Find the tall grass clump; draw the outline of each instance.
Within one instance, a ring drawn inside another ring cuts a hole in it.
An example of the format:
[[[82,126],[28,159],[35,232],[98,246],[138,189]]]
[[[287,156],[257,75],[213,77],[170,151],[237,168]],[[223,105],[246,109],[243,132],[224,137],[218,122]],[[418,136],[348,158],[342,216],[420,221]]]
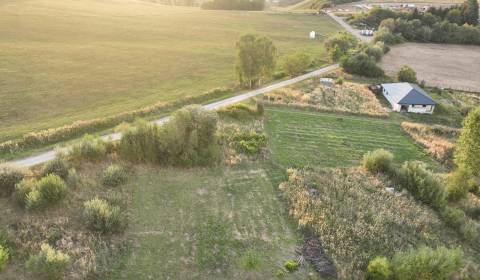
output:
[[[109,204],[105,199],[95,198],[84,203],[84,214],[85,220],[88,226],[91,230],[103,233],[110,232],[117,230],[120,225],[120,208],[117,206],[113,206]]]
[[[442,247],[436,249],[424,247],[417,250],[410,250],[406,252],[397,253],[392,260],[392,266],[395,279],[402,280],[409,280],[413,279],[422,280],[445,280],[450,279],[451,275],[456,272],[459,271],[462,266],[462,252],[458,249],[453,250]]]
[[[98,161],[104,158],[106,154],[106,145],[104,141],[100,138],[89,135],[85,135],[82,140],[78,143],[72,146],[70,154],[71,157],[78,160],[83,159],[93,161]]]
[[[67,160],[63,157],[56,157],[56,158],[46,163],[42,171],[43,176],[46,176],[50,174],[54,174],[59,176],[60,177],[64,180],[68,178],[70,167],[70,165]]]
[[[392,168],[393,158],[393,153],[383,149],[379,149],[372,152],[366,153],[363,157],[362,166],[368,171],[372,173],[386,173],[390,172]]]
[[[405,162],[400,171],[400,179],[402,186],[408,190],[414,197],[436,209],[443,209],[446,204],[446,195],[445,188],[435,174],[428,170],[427,169],[424,163],[416,161],[408,161],[410,162]]]
[[[252,107],[246,104],[238,103],[240,104],[235,104],[225,107],[216,110],[219,115],[222,116],[226,116],[237,119],[242,119],[251,116],[255,117],[256,116],[261,116],[264,114],[264,110],[263,105],[261,102],[257,102],[257,103],[256,107]]]
[[[0,194],[5,195],[9,195],[14,191],[15,187],[15,185],[21,181],[24,178],[25,174],[24,170],[13,166],[8,164],[0,164]]]
[[[192,105],[183,108],[175,112],[167,123],[161,127],[150,124],[141,124],[128,131],[121,140],[120,147],[120,153],[122,157],[130,161],[137,162],[145,162],[174,165],[177,166],[200,166],[211,165],[217,161],[219,153],[219,148],[217,136],[216,136],[218,117],[215,112],[208,111],[200,106],[196,105]]]
[[[7,248],[6,248],[2,245],[0,245],[0,273],[4,270],[7,263],[9,259],[9,252]]]
[[[25,197],[25,205],[27,209],[32,209],[45,208],[51,205],[55,204],[64,199],[68,191],[68,187],[63,179],[56,175],[51,174],[42,178],[38,181],[27,181],[23,182],[17,186],[18,198]]]
[[[41,245],[41,249],[39,253],[35,255],[30,256],[29,260],[26,263],[26,267],[32,274],[38,278],[52,280],[61,279],[64,275],[70,263],[70,257],[66,254],[54,249],[49,245],[45,243]]]
[[[128,174],[126,169],[120,165],[112,164],[105,169],[102,174],[102,182],[104,186],[115,187],[125,183],[128,179]]]

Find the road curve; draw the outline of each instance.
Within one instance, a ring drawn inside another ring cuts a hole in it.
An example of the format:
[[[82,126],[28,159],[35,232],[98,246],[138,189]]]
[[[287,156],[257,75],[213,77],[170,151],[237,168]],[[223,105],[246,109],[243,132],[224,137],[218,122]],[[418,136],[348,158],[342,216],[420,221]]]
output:
[[[255,96],[294,84],[299,82],[328,72],[336,69],[340,66],[338,64],[334,64],[291,79],[278,82],[265,87],[244,93],[239,95],[215,102],[203,106],[209,110],[214,110],[222,107],[231,105]],[[10,164],[21,167],[31,167],[46,162],[55,158],[57,151],[55,150],[50,150],[34,156],[30,156],[22,159],[10,161]],[[111,141],[120,140],[122,136],[120,132],[102,136],[102,140]],[[153,123],[161,125],[168,121],[169,117],[167,116],[154,121]]]
[[[347,23],[341,18],[335,15],[331,12],[326,12],[327,16],[328,15],[339,24],[349,32],[355,36],[359,39],[365,42],[368,42],[372,40],[374,38],[372,37],[364,36],[360,34],[360,31],[355,29]]]

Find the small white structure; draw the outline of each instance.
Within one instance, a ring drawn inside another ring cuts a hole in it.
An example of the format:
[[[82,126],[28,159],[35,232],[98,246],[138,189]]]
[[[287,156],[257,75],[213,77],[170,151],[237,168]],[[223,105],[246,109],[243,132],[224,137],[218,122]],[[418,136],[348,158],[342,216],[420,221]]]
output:
[[[327,86],[332,86],[334,84],[334,80],[331,78],[320,78],[320,83]]]
[[[427,114],[432,114],[434,110],[436,103],[427,93],[416,84],[406,83],[389,83],[385,84],[382,84],[382,93],[392,106],[393,111],[402,112],[407,112]]]
[[[315,39],[316,37],[316,32],[315,31],[311,31],[309,34],[309,38],[311,39]]]
[[[373,36],[374,32],[373,30],[366,29],[362,29],[360,32],[361,35],[366,36]]]

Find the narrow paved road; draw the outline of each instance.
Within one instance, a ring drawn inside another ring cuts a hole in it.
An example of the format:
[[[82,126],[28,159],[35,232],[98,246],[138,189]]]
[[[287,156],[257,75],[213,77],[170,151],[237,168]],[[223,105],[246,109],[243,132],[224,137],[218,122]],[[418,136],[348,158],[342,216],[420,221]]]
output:
[[[203,107],[209,110],[214,110],[226,106],[231,105],[255,96],[288,86],[313,77],[329,72],[338,68],[338,64],[334,64],[300,76],[273,84],[262,88],[251,91],[229,98],[206,105]],[[28,157],[18,160],[10,161],[11,164],[21,167],[29,167],[46,162],[55,158],[56,154],[56,150],[51,150],[37,155]],[[107,141],[113,141],[121,139],[121,133],[114,133],[101,137]],[[162,124],[168,121],[169,116],[153,121],[153,123]]]
[[[371,36],[364,36],[360,34],[360,30],[355,29],[347,23],[341,18],[335,15],[331,12],[327,12],[327,14],[349,32],[355,36],[359,39],[363,41],[368,42],[372,40],[374,38]]]

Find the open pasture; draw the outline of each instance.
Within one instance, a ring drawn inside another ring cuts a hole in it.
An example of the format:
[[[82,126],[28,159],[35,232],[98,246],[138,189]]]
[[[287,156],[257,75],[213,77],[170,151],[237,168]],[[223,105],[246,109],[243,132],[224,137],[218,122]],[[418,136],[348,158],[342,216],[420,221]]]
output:
[[[108,0],[37,0],[13,1],[7,0],[0,3],[0,141],[17,138],[27,132],[64,125],[75,121],[107,116],[164,101],[171,101],[190,95],[198,95],[217,87],[230,86],[236,79],[234,71],[235,43],[239,36],[246,33],[254,33],[271,37],[281,54],[302,50],[313,56],[320,64],[327,59],[321,40],[313,41],[308,39],[308,32],[315,30],[329,34],[337,31],[341,28],[325,15],[277,14],[260,12],[228,11],[205,11],[198,8],[164,6],[146,1]]]
[[[357,165],[366,152],[381,148],[389,150],[394,154],[398,163],[408,160],[421,160],[433,163],[430,157],[405,134],[398,123],[385,119],[366,117],[312,112],[274,107],[266,109],[267,117],[265,128],[269,136],[273,159],[282,166],[287,167],[293,166],[298,167],[308,165],[324,167],[340,167]]]

